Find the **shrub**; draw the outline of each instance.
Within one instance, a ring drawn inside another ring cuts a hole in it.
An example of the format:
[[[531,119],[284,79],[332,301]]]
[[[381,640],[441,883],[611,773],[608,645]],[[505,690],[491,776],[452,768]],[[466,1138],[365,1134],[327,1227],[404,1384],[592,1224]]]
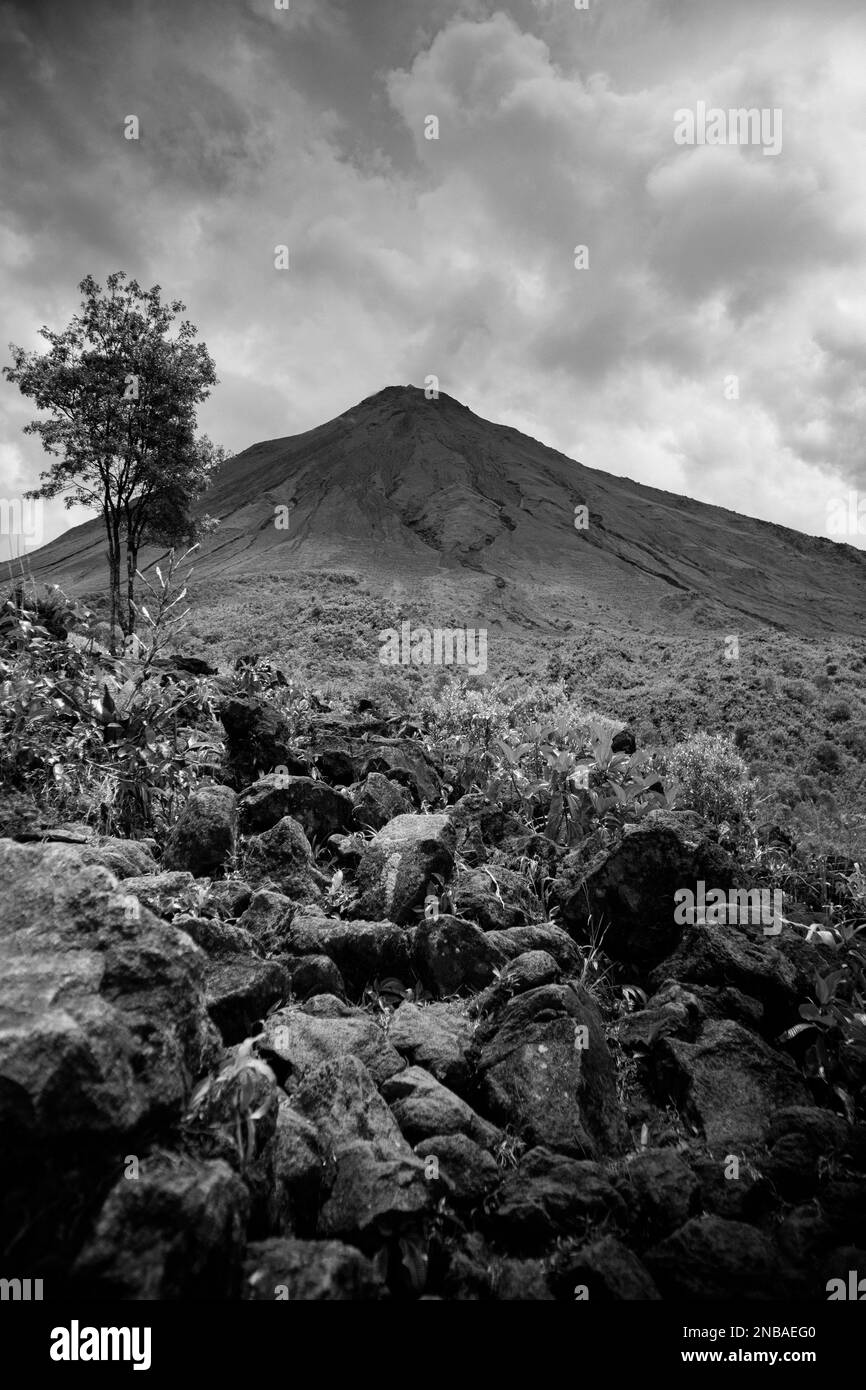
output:
[[[812,776],[804,775],[799,778],[797,785],[797,800],[801,802],[806,801],[813,801],[817,799],[821,793],[821,786]]]
[[[795,806],[801,799],[799,790],[797,786],[790,782],[783,782],[778,784],[775,790],[776,799],[780,805],[789,808]]]
[[[827,773],[838,772],[842,766],[842,756],[837,746],[827,741],[823,741],[815,747],[810,758],[809,769]]]
[[[790,677],[799,677],[803,675],[803,664],[798,658],[791,656],[785,656],[780,663],[783,675]]]
[[[16,596],[0,609],[0,782],[32,799],[45,815],[95,821],[108,833],[163,833],[199,777],[217,770],[221,749],[213,705],[215,692],[205,679],[177,680],[150,670],[167,638],[185,618],[171,613],[185,595],[172,596],[173,552],[165,581],[157,568],[161,589],[154,590],[153,615],[144,604],[138,605],[147,639],[139,645],[140,654],[112,658],[91,640],[93,615],[56,595],[49,612],[62,618],[63,641],[38,622],[36,609],[20,608]],[[65,630],[73,625],[80,629],[67,641]]]
[[[841,742],[854,758],[861,760],[866,759],[866,725],[859,723],[848,728],[841,734]]]
[[[799,679],[783,681],[783,693],[790,699],[803,705],[811,705],[816,699],[815,691],[806,681]]]
[[[722,735],[696,732],[675,746],[665,759],[667,776],[680,787],[679,805],[693,809],[717,824],[749,817],[753,808],[754,785],[749,779],[747,766],[730,740]]]
[[[851,706],[844,700],[840,700],[833,703],[828,710],[828,718],[834,722],[842,722],[850,720],[852,716]]]

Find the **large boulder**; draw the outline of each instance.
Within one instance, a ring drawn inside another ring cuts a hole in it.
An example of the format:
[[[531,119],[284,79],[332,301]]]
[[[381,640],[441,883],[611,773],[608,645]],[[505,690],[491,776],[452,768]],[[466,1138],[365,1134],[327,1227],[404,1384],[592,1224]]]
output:
[[[141,906],[158,916],[170,920],[179,914],[195,914],[209,891],[208,882],[197,882],[189,870],[166,870],[153,874],[127,877],[123,882],[123,891],[125,898],[136,898]],[[130,906],[129,911],[135,910]]]
[[[501,1140],[502,1134],[496,1127],[480,1117],[468,1104],[421,1067],[411,1066],[385,1081],[381,1088],[383,1096],[389,1103],[402,1132],[411,1144],[416,1144],[432,1136],[461,1133],[489,1150]]]
[[[235,793],[227,786],[208,785],[197,787],[191,794],[169,836],[163,856],[163,867],[168,870],[187,870],[197,877],[216,874],[235,853],[237,845],[238,812]]]
[[[160,870],[149,844],[139,841],[133,841],[107,836],[100,837],[94,842],[83,845],[80,852],[82,863],[102,866],[122,880],[137,876],[156,874]]]
[[[582,972],[583,959],[579,948],[565,930],[550,923],[542,923],[487,932],[490,942],[505,953],[506,958],[511,959],[529,951],[545,951],[554,959],[565,975],[578,975]]]
[[[269,1008],[289,993],[289,974],[284,964],[278,961],[262,959],[259,947],[247,931],[212,918],[200,918],[183,914],[173,918],[173,929],[185,932],[205,953],[204,981],[208,1011],[227,1045],[240,1041],[255,1029],[255,1023],[266,1014]]]
[[[591,1303],[618,1301],[658,1301],[661,1296],[651,1277],[641,1262],[622,1242],[612,1235],[606,1235],[574,1252],[568,1251],[558,1262],[557,1275],[566,1297],[586,1299]]]
[[[462,869],[455,877],[450,890],[455,912],[473,922],[484,930],[503,930],[541,921],[544,912],[526,877],[502,865]]]
[[[420,743],[411,739],[389,738],[378,738],[362,743],[355,751],[355,761],[359,780],[375,772],[381,773],[408,789],[418,807],[434,804],[441,794],[442,786],[438,768],[431,757]]]
[[[434,804],[441,794],[442,786],[439,765],[418,740],[402,737],[390,737],[383,733],[384,724],[377,720],[362,721],[351,717],[342,720],[329,717],[316,723],[312,730],[304,753],[327,781],[334,785],[348,786],[362,781],[372,773],[380,773],[409,790],[415,807]]]
[[[185,932],[208,956],[216,959],[241,955],[261,956],[262,952],[249,932],[237,925],[224,922],[216,918],[200,917],[190,914],[180,914],[172,918],[172,926],[177,930]]]
[[[237,954],[209,960],[205,974],[206,996],[208,1010],[226,1045],[238,1043],[251,1034],[273,1006],[286,998],[290,990],[290,973],[282,962]]]
[[[206,957],[187,935],[160,921],[144,907],[130,914],[124,890],[106,869],[83,865],[78,853],[69,846],[24,846],[0,840],[0,1110],[7,1158],[15,1152],[14,1136],[38,1145],[117,1139],[148,1123],[180,1115],[195,1079],[218,1054],[218,1036],[207,1014],[205,991]]]
[[[424,1068],[438,1080],[459,1094],[466,1087],[469,1076],[468,1054],[474,1034],[474,1026],[460,1001],[427,1004],[422,1008],[408,1001],[399,1006],[393,1015],[389,1030],[389,1041],[410,1063]]]
[[[219,1300],[239,1297],[249,1201],[246,1186],[223,1160],[204,1161],[173,1153],[142,1158],[137,1176],[119,1178],[101,1210],[94,1233],[77,1260],[73,1272],[73,1287],[78,1297],[121,1300]]]
[[[245,910],[237,922],[237,927],[249,934],[263,952],[284,952],[287,933],[297,907],[291,898],[275,890],[262,889],[253,893]],[[298,856],[299,872],[303,872],[309,862],[301,846]]]
[[[684,1224],[700,1204],[700,1184],[691,1169],[674,1150],[667,1148],[646,1148],[630,1156],[617,1186],[633,1216],[635,1226],[644,1240],[657,1241]]]
[[[405,1068],[405,1061],[391,1045],[383,1031],[368,1013],[348,1005],[331,995],[318,995],[302,1005],[283,1008],[270,1015],[266,1021],[260,1049],[280,1078],[299,1079],[326,1061],[352,1056],[362,1062],[378,1084]]]
[[[212,882],[204,902],[202,910],[204,915],[215,916],[223,920],[233,921],[240,917],[249,905],[253,891],[250,885],[240,880],[232,879]]]
[[[352,821],[353,807],[348,797],[334,790],[322,780],[279,773],[267,775],[245,790],[239,800],[241,832],[248,835],[272,829],[284,816],[290,816],[299,823],[308,839],[326,840],[330,835],[345,831]]]
[[[612,959],[640,969],[650,969],[675,949],[684,928],[675,921],[675,892],[685,888],[697,893],[697,882],[702,879],[709,888],[727,890],[735,885],[736,867],[731,857],[687,819],[680,822],[672,815],[667,822],[645,822],[626,827],[612,848],[601,850],[586,864],[579,850],[564,858],[555,886],[564,924],[577,938],[588,938],[594,925],[605,923],[604,951]]]
[[[539,1146],[524,1156],[517,1169],[505,1179],[497,1193],[490,1217],[491,1232],[508,1247],[531,1250],[543,1248],[554,1239],[585,1232],[588,1224],[625,1220],[624,1205],[599,1164],[585,1160],[578,1160]]]
[[[731,988],[760,1001],[763,1006],[768,1030],[773,1033],[790,1024],[812,978],[805,981],[777,943],[779,939],[765,936],[758,925],[729,923],[685,926],[676,950],[655,968],[648,978],[656,990],[670,980],[692,986],[703,985],[719,988]]]
[[[764,1141],[772,1112],[787,1106],[808,1106],[810,1098],[800,1074],[791,1060],[770,1047],[762,1039],[732,1020],[711,1020],[694,1043],[668,1035],[660,1039],[650,1061],[659,1095],[669,1099],[700,1127],[710,1148],[725,1146],[756,1146]]]
[[[697,1037],[706,1018],[706,1012],[696,994],[673,981],[648,999],[645,1007],[622,1017],[615,1030],[619,1045],[627,1052],[644,1053],[652,1049],[658,1040],[669,1035],[693,1040]]]
[[[496,988],[501,992],[503,1000],[512,996],[544,985],[558,983],[562,972],[556,961],[548,952],[541,950],[533,950],[521,954],[511,959],[503,968]]]
[[[412,922],[414,909],[423,902],[426,888],[433,876],[449,877],[453,866],[454,831],[447,814],[402,815],[389,822],[365,848],[357,872],[357,882],[360,893],[357,915],[372,920],[387,918],[397,923]]]
[[[249,1244],[244,1273],[244,1299],[258,1301],[376,1301],[387,1296],[387,1292],[369,1259],[352,1246],[333,1240],[306,1240],[283,1238],[274,1238]]]
[[[273,772],[283,767],[289,774],[308,775],[311,768],[308,760],[297,751],[291,728],[287,721],[270,702],[231,696],[221,702],[219,712],[226,733],[227,761],[230,775],[236,789],[241,790],[253,783],[259,775]]]
[[[287,1097],[281,1093],[278,1101],[275,1130],[270,1143],[270,1155],[273,1180],[273,1206],[274,1222],[283,1233],[314,1235],[323,1186],[325,1157],[315,1126],[295,1109]]]
[[[298,908],[284,933],[283,948],[297,957],[312,954],[326,955],[333,960],[350,990],[357,994],[375,980],[392,977],[408,983],[411,977],[411,933],[391,921],[345,920],[324,916],[311,909]]]
[[[741,1222],[727,1221],[715,1215],[694,1216],[678,1230],[647,1252],[644,1260],[663,1296],[670,1299],[771,1301],[785,1298],[788,1290],[779,1251],[753,1226]]]
[[[372,772],[360,783],[354,785],[349,789],[354,809],[355,822],[360,827],[377,831],[399,815],[412,813],[414,809],[412,798],[408,790],[397,782],[379,772]]]
[[[506,955],[491,938],[492,934],[449,914],[423,920],[413,933],[413,965],[425,986],[439,995],[449,995],[466,988],[481,989],[494,979],[494,971],[505,964]]]
[[[317,995],[332,995],[341,999],[346,995],[346,987],[343,978],[334,961],[328,956],[315,954],[286,958],[286,964],[290,974],[292,993],[298,1000],[305,1001]]]
[[[412,1152],[366,1066],[355,1056],[344,1055],[307,1072],[296,1091],[293,1104],[314,1126],[327,1161],[328,1194],[319,1214],[317,1235],[361,1240],[402,1229],[417,1229],[418,1219],[431,1208],[432,1199],[423,1164]]]
[[[430,1183],[440,1184],[452,1203],[478,1204],[498,1186],[502,1177],[502,1171],[490,1153],[461,1132],[434,1135],[415,1144],[415,1154],[424,1161],[425,1176]]]
[[[291,817],[285,815],[270,830],[251,837],[247,842],[246,868],[249,875],[258,879],[268,878],[281,893],[293,900],[301,902],[317,901],[323,896],[315,874],[312,851],[308,839],[299,823]]]
[[[588,995],[577,987],[547,985],[515,996],[498,1012],[480,1024],[476,1038],[478,1094],[485,1112],[503,1125],[510,1125],[525,1142],[585,1158],[606,1157],[621,1150],[626,1140],[625,1122],[617,1096],[615,1069],[605,1040],[602,1020]]]
[[[508,837],[525,835],[525,824],[517,813],[503,808],[497,798],[492,800],[480,792],[467,793],[447,809],[455,830],[458,848],[463,859],[469,864],[480,864],[485,862],[489,856],[491,848],[500,845]]]

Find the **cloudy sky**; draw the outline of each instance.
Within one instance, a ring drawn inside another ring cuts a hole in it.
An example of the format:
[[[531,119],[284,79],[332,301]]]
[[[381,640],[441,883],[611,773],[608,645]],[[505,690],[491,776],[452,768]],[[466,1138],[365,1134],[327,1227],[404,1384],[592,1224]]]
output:
[[[249,0],[0,0],[0,300],[5,342],[39,347],[38,326],[63,327],[78,307],[77,282],[118,269],[183,300],[217,362],[220,384],[200,416],[202,428],[231,451],[318,425],[388,384],[423,383],[427,375],[478,413],[526,431],[590,466],[807,531],[833,535],[829,508],[854,492],[864,517],[839,538],[866,548],[866,82],[866,8],[856,0],[590,0],[406,0]],[[779,110],[782,150],[767,155],[761,144],[677,144],[675,113],[699,107]],[[0,382],[0,498],[14,498],[46,466],[38,441],[20,434],[33,409],[6,380]],[[45,540],[84,516],[53,503],[46,511]],[[290,270],[275,269],[275,246],[289,246]],[[124,139],[126,116],[139,117],[140,139]],[[586,268],[576,268],[575,246],[588,247]]]

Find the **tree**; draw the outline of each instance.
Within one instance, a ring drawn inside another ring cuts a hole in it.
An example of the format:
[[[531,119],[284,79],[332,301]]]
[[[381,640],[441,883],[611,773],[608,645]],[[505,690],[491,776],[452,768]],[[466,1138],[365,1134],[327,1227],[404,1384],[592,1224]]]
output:
[[[217,382],[214,363],[191,322],[182,320],[172,338],[168,334],[186,306],[179,301],[163,304],[160,285],[146,291],[120,271],[108,275],[105,293],[90,275],[81,281],[82,307],[65,330],[56,333],[43,326],[39,333],[51,346],[44,354],[9,345],[14,364],[2,373],[48,415],[26,425],[23,432],[40,435],[44,449],[56,459],[28,498],[65,496],[66,507],[78,504],[94,508],[102,514],[108,541],[112,634],[117,620],[126,636],[135,631],[135,584],[140,546],[149,541],[191,543],[215,523],[196,520],[191,509],[226,454],[205,436],[196,437],[196,409]],[[121,600],[122,547],[126,546],[126,603]]]

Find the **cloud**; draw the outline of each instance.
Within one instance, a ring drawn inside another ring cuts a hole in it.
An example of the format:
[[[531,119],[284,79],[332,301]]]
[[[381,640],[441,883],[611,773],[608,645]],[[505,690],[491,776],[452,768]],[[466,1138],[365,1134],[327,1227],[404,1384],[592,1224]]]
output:
[[[866,118],[861,93],[866,24],[848,0],[761,5],[634,0],[578,12],[567,1],[507,0],[500,5],[421,0],[293,0],[287,12],[261,0],[143,1],[131,10],[97,0],[65,9],[30,1],[3,7],[0,177],[8,191],[0,224],[0,283],[8,338],[35,347],[40,323],[61,326],[77,308],[77,282],[119,268],[184,300],[216,359],[221,383],[201,414],[202,428],[232,449],[315,426],[385,385],[438,375],[443,388],[486,416],[514,425],[593,466],[811,531],[823,532],[827,498],[845,487],[863,487],[863,311],[866,306]],[[674,111],[700,101],[724,107],[766,104],[784,109],[784,146],[777,159],[744,147],[679,148],[673,141]],[[44,463],[35,440],[21,436],[29,404],[0,382],[0,431],[16,452],[0,452],[0,495],[33,480]],[[123,119],[140,115],[141,140],[123,140]],[[290,247],[291,270],[274,269],[276,245]],[[60,507],[45,517],[51,534],[70,522]],[[576,245],[589,246],[589,269],[575,269]],[[439,119],[439,140],[424,138],[429,115]],[[739,398],[724,395],[731,374],[739,379]]]

